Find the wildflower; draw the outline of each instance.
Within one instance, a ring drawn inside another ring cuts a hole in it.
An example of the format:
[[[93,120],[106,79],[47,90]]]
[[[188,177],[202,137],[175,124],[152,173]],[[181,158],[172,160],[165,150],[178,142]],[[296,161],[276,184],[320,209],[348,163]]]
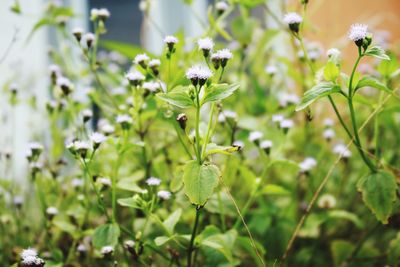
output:
[[[98,177],[96,181],[104,187],[107,188],[111,186],[112,184],[111,180],[109,178],[101,177],[99,179]]]
[[[198,45],[200,50],[201,49],[203,51],[203,55],[206,59],[208,57],[210,52],[213,48],[214,47],[214,43],[212,39],[208,37],[201,39],[198,40]]]
[[[223,49],[217,51],[211,55],[211,60],[213,63],[215,69],[218,69],[220,65],[224,69],[227,64],[228,60],[232,58],[233,56],[230,50],[228,49]]]
[[[280,122],[280,128],[282,128],[285,134],[287,133],[289,129],[293,128],[294,124],[293,120],[287,119],[285,119]]]
[[[90,138],[93,144],[93,149],[96,150],[105,140],[106,142],[107,137],[101,133],[97,132],[95,132],[91,134]]]
[[[335,154],[342,155],[340,156],[346,159],[351,157],[352,153],[344,144],[338,144],[333,147],[333,153]]]
[[[317,161],[313,158],[311,157],[307,157],[299,164],[300,170],[303,173],[307,173],[317,165]]]
[[[283,21],[288,25],[290,30],[295,33],[297,34],[299,32],[299,28],[300,24],[302,21],[302,17],[298,14],[294,12],[290,12],[292,13],[287,13],[284,17]]]
[[[76,249],[79,254],[80,257],[82,258],[86,255],[87,251],[87,249],[85,245],[81,243],[81,244],[78,245]]]
[[[153,59],[149,61],[148,65],[156,76],[159,74],[159,69],[158,69],[161,63],[159,59]]]
[[[107,136],[110,135],[115,132],[115,127],[108,122],[109,121],[102,119],[104,120],[100,120],[98,124],[98,127],[102,133],[103,133]]]
[[[324,130],[323,135],[324,139],[326,139],[328,141],[332,140],[335,136],[335,132],[334,130],[329,128],[329,129]]]
[[[97,15],[100,20],[104,21],[110,17],[110,11],[109,13],[108,9],[104,8],[102,8],[98,10]]]
[[[85,123],[91,119],[93,115],[93,111],[90,109],[84,109],[83,111],[82,109],[81,115],[82,113],[83,122]]]
[[[57,78],[63,75],[61,75],[61,70],[59,66],[55,64],[53,64],[49,66],[49,69],[51,81],[54,86],[57,82]]]
[[[152,186],[156,186],[160,185],[161,181],[159,178],[153,177],[151,177],[146,180],[147,185]]]
[[[221,112],[218,117],[218,121],[222,123],[226,121],[226,120],[235,121],[237,118],[237,113],[233,111],[229,110],[225,110]]]
[[[87,150],[88,151],[90,146],[89,145],[86,141],[77,140],[73,142],[73,149],[83,158],[85,158],[87,154]]]
[[[239,140],[235,140],[232,144],[232,146],[236,147],[240,150],[241,150],[243,149],[245,145],[243,141]]]
[[[76,188],[81,187],[82,187],[84,183],[83,184],[83,180],[78,178],[74,178],[71,183],[72,187]]]
[[[160,199],[165,200],[166,200],[170,199],[171,195],[171,192],[165,190],[162,190],[158,191],[157,195]]]
[[[270,153],[271,147],[272,149],[273,144],[271,140],[265,140],[260,143],[260,148],[264,150],[267,155],[271,154]]]
[[[31,154],[33,158],[37,158],[40,155],[44,148],[43,149],[43,145],[37,142],[30,142],[28,145],[29,149],[31,152]]]
[[[187,117],[185,113],[180,113],[176,118],[176,120],[179,124],[182,130],[185,130],[186,128],[186,123],[188,118]]]
[[[51,220],[55,217],[54,216],[58,214],[58,209],[55,207],[51,207],[53,206],[49,207],[46,209],[46,213],[48,217],[49,220]]]
[[[95,36],[94,34],[89,32],[84,35],[82,39],[83,39],[86,44],[86,45],[89,50],[92,46],[95,40]]]
[[[351,25],[348,35],[349,39],[354,42],[356,43],[356,45],[360,47],[363,43],[364,39],[368,36],[368,25],[362,24],[357,24],[359,23]]]
[[[159,82],[155,82],[151,81],[152,82],[146,82],[143,84],[143,88],[149,92],[154,93],[155,93],[160,90],[160,84]]]
[[[329,58],[340,58],[341,54],[340,50],[339,50],[336,48],[329,48],[331,49],[327,50],[327,53],[326,53]]]
[[[202,86],[206,83],[207,79],[208,79],[212,76],[212,72],[206,67],[201,65],[195,65],[188,69],[186,73],[186,77],[191,80],[192,84],[196,87],[198,83],[201,87]]]
[[[91,16],[91,20],[96,20],[98,17],[99,13],[99,9],[95,8],[92,8],[90,12]]]
[[[275,75],[277,71],[277,67],[274,65],[269,65],[265,67],[265,69],[266,73],[270,75],[271,76]]]
[[[217,10],[219,15],[223,14],[229,7],[229,5],[224,1],[218,1],[215,5],[216,10]]]
[[[78,42],[80,42],[82,38],[82,36],[84,32],[84,30],[82,28],[78,27],[79,28],[74,28],[72,32],[72,33],[75,37]]]
[[[64,95],[67,96],[72,92],[72,88],[73,86],[69,79],[61,76],[57,78],[57,84],[61,89]]]
[[[148,58],[147,54],[143,53],[143,54],[136,55],[136,57],[134,59],[134,63],[138,65],[139,65],[145,69],[147,68],[147,61],[149,60],[149,56]]]
[[[25,267],[40,267],[44,266],[45,263],[44,260],[38,257],[38,254],[36,250],[31,248],[27,248],[29,249],[24,249],[21,253],[21,265]]]
[[[124,242],[124,246],[133,256],[135,253],[135,241],[133,240],[127,240],[125,241]]]
[[[21,254],[20,255],[22,259],[26,258],[27,257],[37,257],[38,255],[37,251],[36,250],[32,248],[30,248],[22,250]]]
[[[280,125],[280,124],[285,118],[283,115],[279,114],[274,114],[276,115],[272,115],[272,121],[273,123],[277,123],[279,127]]]
[[[145,77],[142,73],[136,70],[135,71],[127,73],[126,76],[126,77],[131,85],[136,86],[140,86],[145,78]]]
[[[40,162],[32,162],[29,164],[29,168],[31,169],[32,174],[36,174],[38,172],[42,170],[43,166],[44,165]]]
[[[330,118],[325,118],[327,119],[324,119],[323,123],[325,127],[332,127],[334,124],[334,120]]]
[[[127,130],[128,130],[133,122],[132,119],[129,115],[125,114],[121,115],[118,115],[116,119],[117,123],[119,123],[121,125],[122,129]]]
[[[111,246],[103,246],[101,249],[101,253],[104,257],[108,258],[113,254],[114,250],[115,249]]]
[[[173,53],[175,51],[174,46],[178,43],[178,39],[175,36],[169,35],[164,38],[164,42],[167,44],[169,51],[169,53]]]
[[[259,145],[259,142],[262,137],[263,137],[263,133],[259,131],[252,131],[254,132],[250,132],[249,137],[248,136],[249,141],[255,143],[257,145]]]
[[[335,207],[336,205],[336,199],[333,195],[329,194],[325,194],[321,196],[318,201],[318,206],[319,208],[330,209]]]
[[[24,201],[24,198],[22,196],[18,195],[16,196],[14,196],[13,200],[13,204],[18,208],[20,208],[22,205]]]

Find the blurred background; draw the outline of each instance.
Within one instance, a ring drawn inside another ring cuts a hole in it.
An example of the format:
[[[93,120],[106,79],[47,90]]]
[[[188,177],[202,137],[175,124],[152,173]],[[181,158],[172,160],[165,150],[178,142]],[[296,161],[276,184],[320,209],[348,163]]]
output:
[[[37,129],[45,129],[46,125],[40,112],[31,112],[28,105],[8,105],[8,98],[3,91],[12,84],[18,88],[21,93],[29,96],[34,95],[39,102],[47,99],[48,68],[49,64],[48,52],[50,48],[60,46],[59,39],[55,30],[48,27],[41,28],[28,40],[30,32],[43,15],[46,5],[51,1],[39,0],[0,0],[0,87],[2,87],[0,98],[0,153],[13,153],[13,164],[16,178],[23,176],[26,162],[24,158],[26,143],[45,133]],[[112,15],[107,22],[108,33],[102,38],[142,46],[156,54],[162,51],[162,40],[165,35],[173,34],[182,29],[188,39],[200,36],[207,23],[207,8],[214,0],[193,0],[191,5],[186,4],[191,1],[177,0],[150,0],[146,1],[134,0],[61,0],[52,2],[56,4],[74,8],[75,17],[67,26],[69,31],[78,26],[90,31],[91,27],[89,19],[91,9],[106,7]],[[400,35],[400,0],[395,0],[310,0],[308,15],[305,21],[309,30],[305,36],[312,41],[316,39],[325,50],[334,47],[342,49],[345,57],[352,58],[355,54],[346,38],[347,32],[350,25],[357,22],[369,24],[374,33],[398,46]],[[300,0],[266,0],[266,5],[253,10],[253,13],[265,27],[274,28],[279,26],[278,20],[288,11],[301,11]],[[282,38],[288,38],[283,35],[276,39],[278,52],[285,53],[287,48],[281,45]],[[20,14],[12,13],[10,7],[20,6]],[[142,11],[150,6],[148,15],[144,15]]]

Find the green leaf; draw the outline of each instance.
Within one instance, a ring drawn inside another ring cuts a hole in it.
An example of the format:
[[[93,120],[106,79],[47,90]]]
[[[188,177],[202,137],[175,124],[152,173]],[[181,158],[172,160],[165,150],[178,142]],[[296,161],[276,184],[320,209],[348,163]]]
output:
[[[141,209],[141,201],[140,196],[136,195],[134,197],[118,199],[117,201],[119,205],[126,207],[129,207],[137,209]]]
[[[127,57],[132,58],[136,55],[145,52],[141,47],[137,46],[127,43],[115,41],[107,40],[101,40],[99,44],[102,47],[106,49],[111,51],[115,51]],[[146,53],[148,53],[147,50]]]
[[[160,93],[156,96],[163,100],[175,106],[182,108],[187,108],[195,106],[193,101],[190,97],[187,91],[187,87],[185,86],[178,86],[170,92],[166,93]]]
[[[336,240],[331,243],[331,249],[332,257],[334,262],[334,266],[339,266],[350,257],[353,252],[354,248],[353,244],[347,241],[341,240]]]
[[[382,83],[373,77],[367,76],[368,77],[363,77],[358,83],[356,86],[355,90],[357,91],[359,89],[363,87],[371,87],[375,88],[379,90],[385,91],[389,93],[391,93],[391,90]]]
[[[392,240],[389,245],[388,254],[388,262],[389,266],[396,267],[400,266],[400,233],[398,233],[395,239]]]
[[[330,61],[328,61],[328,62],[324,68],[324,72],[323,70],[325,80],[334,82],[338,77],[340,73],[340,71],[338,67],[334,62]]]
[[[309,90],[305,92],[305,93],[300,103],[296,108],[296,112],[306,108],[307,107],[311,104],[318,99],[329,95],[335,93],[341,92],[340,87],[337,85],[331,82],[321,82]]]
[[[360,229],[364,227],[364,223],[363,222],[356,214],[343,210],[333,210],[328,212],[328,218],[331,219],[338,219],[342,220],[343,219],[348,220],[352,222]]]
[[[396,199],[396,192],[397,186],[395,178],[392,174],[383,171],[379,171],[375,173],[371,173],[360,180],[357,185],[358,189],[362,194],[363,200],[370,210],[375,214],[376,218],[384,224],[388,224],[388,219],[391,214],[393,207],[394,202]]]
[[[290,191],[289,191],[283,187],[279,185],[273,184],[268,184],[262,189],[262,193],[269,195],[289,195],[290,193]]]
[[[179,208],[168,217],[163,223],[163,224],[170,234],[172,234],[174,230],[175,225],[176,225],[180,218],[182,213],[182,209]]]
[[[118,180],[117,187],[118,189],[130,191],[140,193],[144,193],[145,191],[145,190],[139,187],[136,182],[138,180],[132,177],[127,177],[129,178],[124,178],[119,181]]]
[[[217,166],[210,164],[205,164],[201,165],[196,161],[189,161],[186,165],[184,169],[183,179],[184,183],[184,189],[185,193],[189,198],[191,203],[197,205],[204,206],[207,201],[211,196],[215,188],[218,184],[218,180],[220,175],[220,172]]]
[[[211,86],[207,87],[206,92],[201,102],[201,106],[202,105],[208,102],[212,102],[221,100],[230,96],[239,88],[239,84],[230,84],[232,85],[226,84],[212,84]]]
[[[118,241],[120,234],[120,230],[117,224],[106,224],[100,226],[96,228],[93,234],[92,241],[95,248],[99,249],[103,247],[104,246],[112,246],[114,247],[118,242]]]
[[[377,46],[371,46],[373,47],[369,47],[365,52],[365,55],[370,56],[381,59],[386,60],[390,60],[390,58],[381,47]]]
[[[213,143],[211,143],[207,145],[206,150],[206,155],[217,154],[222,154],[229,155],[239,150],[239,147],[231,146],[219,146]]]

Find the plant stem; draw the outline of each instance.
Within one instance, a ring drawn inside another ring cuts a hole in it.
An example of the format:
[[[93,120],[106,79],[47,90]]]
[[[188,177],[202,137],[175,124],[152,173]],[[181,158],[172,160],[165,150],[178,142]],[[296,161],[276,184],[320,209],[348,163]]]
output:
[[[195,136],[197,159],[198,162],[201,166],[202,161],[201,157],[200,138],[199,123],[200,125],[200,106],[199,95],[201,88],[201,86],[200,85],[198,91],[196,88],[196,103],[197,101],[196,110],[196,119],[195,124],[196,124],[195,132],[196,138]]]
[[[202,151],[201,158],[203,161],[206,153],[206,147],[209,141],[212,129],[212,124],[215,108],[215,104],[213,103],[215,102],[211,103],[211,108],[209,120],[207,130],[206,136],[204,141],[204,145]]]
[[[192,255],[194,243],[195,238],[199,221],[199,219],[200,211],[201,207],[196,207],[196,212],[195,223],[193,229],[189,246],[188,251],[187,262],[187,266],[190,267],[192,266]]]

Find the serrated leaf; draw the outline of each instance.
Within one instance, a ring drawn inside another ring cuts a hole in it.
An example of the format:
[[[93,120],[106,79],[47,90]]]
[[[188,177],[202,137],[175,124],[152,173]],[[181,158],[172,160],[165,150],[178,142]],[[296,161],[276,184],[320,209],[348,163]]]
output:
[[[321,82],[309,90],[305,92],[305,93],[300,103],[296,108],[296,111],[299,111],[307,107],[313,103],[315,101],[320,98],[327,96],[331,94],[340,92],[341,91],[339,86],[331,82]]]
[[[358,190],[362,193],[362,197],[364,202],[373,213],[375,214],[376,218],[384,224],[388,224],[388,219],[391,214],[396,196],[397,184],[394,176],[387,172],[379,171],[375,173],[371,173],[361,179],[360,180],[357,185]]]
[[[202,105],[208,102],[212,102],[221,100],[230,96],[239,88],[239,84],[230,84],[232,85],[226,84],[213,84],[206,89],[206,93],[201,101],[201,105]]]
[[[118,243],[118,239],[120,235],[120,230],[117,224],[107,224],[97,227],[95,230],[92,237],[92,242],[95,248],[100,249],[104,246],[113,246],[113,247]]]
[[[210,164],[205,164],[201,165],[196,161],[189,161],[186,165],[184,169],[183,179],[184,185],[184,190],[185,194],[189,197],[191,203],[196,204],[194,205],[204,206],[207,201],[211,196],[215,188],[218,184],[218,180],[220,175],[220,172],[217,166]]]
[[[379,90],[386,91],[386,92],[391,93],[391,90],[382,83],[373,77],[367,76],[368,77],[363,77],[357,84],[355,90],[357,90],[363,87],[370,87],[375,88]]]
[[[324,72],[323,70],[325,80],[334,82],[338,77],[340,73],[339,67],[333,62],[332,61],[328,61],[328,62],[324,68]]]
[[[385,53],[384,49],[378,46],[371,46],[373,47],[369,47],[365,52],[365,55],[370,56],[381,59],[386,60],[390,60],[390,57]]]
[[[187,91],[187,87],[182,86],[178,86],[170,92],[166,93],[161,93],[157,94],[157,97],[175,106],[182,108],[189,108],[194,106],[194,102],[193,101],[190,97]]]

